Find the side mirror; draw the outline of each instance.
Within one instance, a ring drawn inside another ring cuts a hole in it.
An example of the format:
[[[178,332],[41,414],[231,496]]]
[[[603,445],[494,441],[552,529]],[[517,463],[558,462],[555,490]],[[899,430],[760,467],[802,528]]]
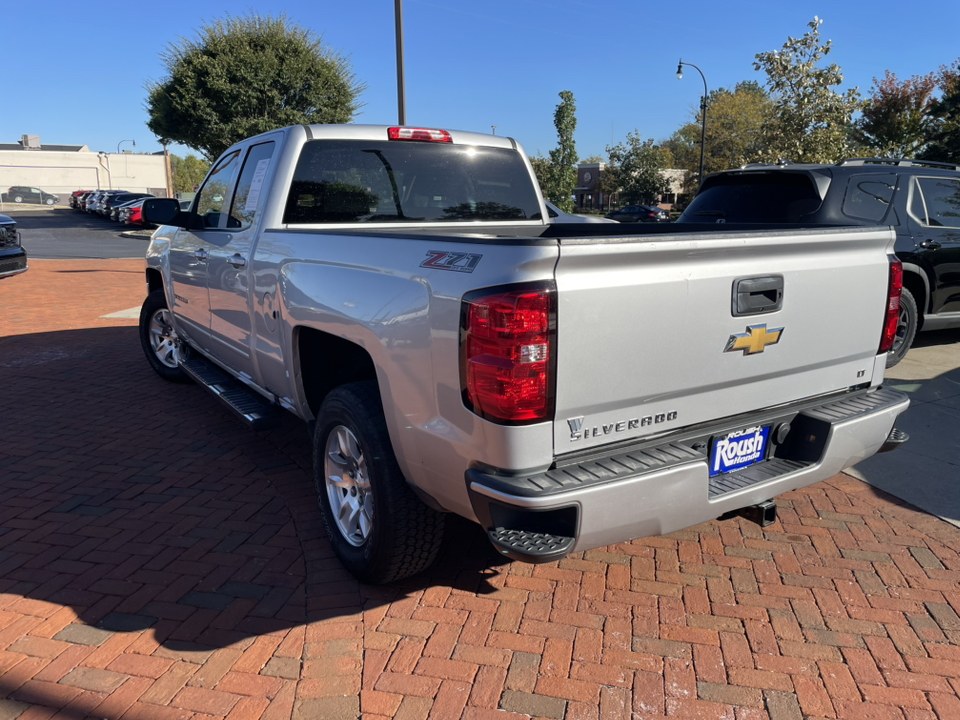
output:
[[[189,213],[182,212],[178,200],[171,198],[151,198],[145,200],[142,206],[141,214],[145,223],[156,225],[169,225],[184,228],[190,227],[189,218]]]

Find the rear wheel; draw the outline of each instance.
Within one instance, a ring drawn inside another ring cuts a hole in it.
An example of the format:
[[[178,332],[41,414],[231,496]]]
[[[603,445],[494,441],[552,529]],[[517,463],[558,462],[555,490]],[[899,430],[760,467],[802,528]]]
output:
[[[190,379],[178,365],[189,356],[190,349],[186,342],[179,337],[172,323],[172,313],[168,308],[163,290],[155,290],[150,292],[141,309],[139,324],[139,333],[142,347],[148,361],[157,374],[166,380],[173,382],[186,382]]]
[[[901,361],[911,346],[918,328],[918,309],[915,299],[905,287],[901,293],[899,318],[893,345],[887,356],[886,364],[887,368],[893,367]]]
[[[428,507],[416,497],[401,472],[391,447],[376,382],[363,382],[344,385],[332,391],[324,401],[317,419],[314,441],[314,477],[325,527],[334,550],[343,565],[362,582],[388,583],[417,573],[431,565],[439,554],[444,528],[444,515]]]
[[[15,195],[14,198],[14,202],[17,203],[22,203],[24,198],[20,195]]]

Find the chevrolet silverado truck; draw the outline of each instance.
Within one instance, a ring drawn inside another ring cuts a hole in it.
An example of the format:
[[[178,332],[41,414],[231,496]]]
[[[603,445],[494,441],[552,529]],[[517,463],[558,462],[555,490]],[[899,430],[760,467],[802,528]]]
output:
[[[815,483],[906,439],[893,425],[909,400],[883,385],[886,356],[895,335],[902,274],[889,227],[770,228],[724,224],[596,224],[552,222],[524,150],[508,137],[425,128],[315,124],[268,132],[232,146],[215,162],[188,211],[171,199],[146,199],[144,219],[158,225],[146,255],[147,296],[140,317],[140,338],[148,362],[167,381],[198,381],[253,429],[274,427],[286,411],[305,421],[314,441],[314,479],[327,532],[341,563],[364,582],[388,582],[424,570],[439,553],[446,513],[456,513],[482,525],[496,550],[515,561],[549,562],[574,552],[680,529],[744,508],[771,523],[778,494]]]

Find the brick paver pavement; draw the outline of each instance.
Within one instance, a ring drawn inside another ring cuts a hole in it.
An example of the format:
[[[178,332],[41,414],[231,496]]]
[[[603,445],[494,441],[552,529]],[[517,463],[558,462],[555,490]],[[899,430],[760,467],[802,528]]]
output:
[[[470,523],[454,522],[441,564],[423,576],[389,587],[360,586],[341,569],[324,539],[309,480],[309,442],[304,428],[291,417],[278,431],[258,435],[240,428],[200,387],[165,384],[141,358],[134,321],[101,316],[138,305],[144,293],[140,261],[32,261],[30,272],[0,284],[0,720],[8,718],[382,718],[615,718],[955,720],[960,714],[960,530],[910,508],[845,475],[780,498],[780,520],[765,530],[739,517],[580,554],[543,566],[504,563]]]

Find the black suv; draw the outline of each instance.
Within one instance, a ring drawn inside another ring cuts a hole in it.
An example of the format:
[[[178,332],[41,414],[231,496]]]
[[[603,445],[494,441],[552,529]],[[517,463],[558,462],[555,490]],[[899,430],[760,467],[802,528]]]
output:
[[[957,269],[960,265],[960,166],[913,160],[871,158],[846,160],[835,165],[817,164],[755,164],[706,176],[699,193],[676,222],[762,223],[800,225],[891,225],[897,233],[895,252],[903,264],[903,291],[896,339],[887,361],[888,368],[899,362],[909,349],[917,331],[960,327],[960,295],[957,291]]]
[[[31,186],[13,186],[5,193],[4,200],[16,203],[30,203],[52,205],[59,202],[59,196]]]

